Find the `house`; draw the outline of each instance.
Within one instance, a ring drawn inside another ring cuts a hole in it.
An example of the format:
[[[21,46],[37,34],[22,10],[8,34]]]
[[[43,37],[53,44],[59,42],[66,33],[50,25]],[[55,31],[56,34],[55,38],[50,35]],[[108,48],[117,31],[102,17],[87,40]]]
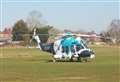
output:
[[[0,33],[0,45],[5,45],[3,44],[10,43],[12,40],[12,29],[10,28],[6,28],[1,32]]]
[[[1,32],[0,33],[0,38],[11,38],[12,36],[12,29],[10,28],[6,28]]]

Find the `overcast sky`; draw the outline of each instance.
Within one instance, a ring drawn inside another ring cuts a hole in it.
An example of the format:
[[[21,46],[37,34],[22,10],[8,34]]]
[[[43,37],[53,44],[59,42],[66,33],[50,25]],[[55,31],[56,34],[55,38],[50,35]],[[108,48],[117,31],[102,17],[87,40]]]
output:
[[[43,19],[47,21],[47,24],[52,25],[55,27],[59,28],[75,30],[80,30],[80,29],[88,31],[93,30],[97,31],[95,32],[100,32],[106,29],[110,23],[113,19],[119,19],[119,0],[82,0],[83,1],[77,0],[55,0],[34,0],[2,0],[1,6],[1,8],[2,6],[0,15],[1,23],[1,30],[6,27],[12,27],[17,20],[22,19],[26,20],[26,19],[31,11],[35,10],[41,12],[43,16]]]

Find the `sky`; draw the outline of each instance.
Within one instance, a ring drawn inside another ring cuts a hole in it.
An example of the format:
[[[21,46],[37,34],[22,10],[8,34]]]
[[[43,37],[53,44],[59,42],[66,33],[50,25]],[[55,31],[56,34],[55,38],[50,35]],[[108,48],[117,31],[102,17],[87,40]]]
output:
[[[60,29],[80,30],[91,31],[93,30],[99,33],[107,29],[110,23],[113,19],[119,19],[120,9],[120,4],[119,0],[1,0],[0,9],[1,13],[0,14],[0,24],[1,28],[0,30],[2,30],[6,27],[12,27],[18,20],[23,19],[26,21],[27,17],[28,17],[30,12],[34,10],[42,13],[43,19],[48,22],[46,23]]]

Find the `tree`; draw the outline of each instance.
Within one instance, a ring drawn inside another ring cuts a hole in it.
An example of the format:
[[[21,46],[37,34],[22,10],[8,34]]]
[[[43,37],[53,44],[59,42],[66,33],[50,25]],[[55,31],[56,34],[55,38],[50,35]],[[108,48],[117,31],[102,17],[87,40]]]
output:
[[[43,20],[43,16],[42,16],[41,12],[39,12],[34,10],[30,12],[28,17],[27,20],[28,28],[31,30],[36,27],[37,28],[43,27],[45,22],[47,21]]]
[[[35,11],[35,10],[31,12],[30,12],[28,17],[27,20],[28,28],[29,28],[31,32],[29,33],[32,35],[33,33],[33,31],[36,27],[37,29],[37,33],[39,36],[42,42],[44,43],[48,40],[49,36],[49,30],[54,27],[44,24],[47,22],[44,20],[43,21],[43,17],[41,13],[42,12]],[[32,36],[29,36],[31,37],[32,37]]]
[[[105,37],[105,39],[109,39],[112,40],[113,43],[120,43],[120,20],[119,19],[116,19],[112,20],[112,21],[109,26],[109,27],[105,32],[101,33],[102,37]]]
[[[111,37],[114,43],[116,43],[120,42],[120,20],[118,19],[116,19],[112,21],[108,30],[107,31],[107,35],[108,33],[109,37]]]
[[[86,34],[92,35],[90,34],[95,34],[97,33],[93,30],[89,32]]]
[[[49,35],[48,42],[50,42],[50,43],[55,41],[56,38],[59,38],[58,34],[63,33],[63,31],[59,29],[52,27],[49,31],[50,37]]]
[[[14,24],[12,32],[13,36],[12,39],[15,41],[20,41],[25,39],[25,37],[28,37],[24,35],[29,33],[29,29],[27,27],[27,23],[25,23],[22,19],[18,21],[17,22],[16,24],[15,22],[15,26]]]
[[[53,28],[54,27],[48,25],[40,28],[34,27],[38,30],[36,30],[36,34],[40,36],[39,37],[42,43],[46,43],[49,37],[49,30]],[[33,32],[34,28],[31,33],[33,34]]]
[[[54,34],[55,35],[61,33],[62,31],[56,28],[52,27],[49,31],[49,34]]]

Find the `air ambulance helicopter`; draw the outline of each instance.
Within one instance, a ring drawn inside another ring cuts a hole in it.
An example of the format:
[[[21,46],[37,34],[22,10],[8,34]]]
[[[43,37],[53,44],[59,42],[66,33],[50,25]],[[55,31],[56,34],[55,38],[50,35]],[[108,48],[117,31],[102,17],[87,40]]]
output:
[[[86,61],[89,59],[87,58],[92,59],[96,58],[95,57],[95,54],[91,49],[87,47],[87,45],[83,39],[79,36],[75,35],[70,32],[68,32],[65,34],[63,34],[63,36],[52,43],[50,44],[42,44],[39,37],[36,33],[36,29],[34,29],[34,31],[33,38],[31,39],[35,39],[38,45],[38,47],[40,50],[47,51],[53,54],[53,62],[55,62],[59,60],[67,60],[74,61],[75,58],[77,61],[81,61],[81,57],[82,58]]]

